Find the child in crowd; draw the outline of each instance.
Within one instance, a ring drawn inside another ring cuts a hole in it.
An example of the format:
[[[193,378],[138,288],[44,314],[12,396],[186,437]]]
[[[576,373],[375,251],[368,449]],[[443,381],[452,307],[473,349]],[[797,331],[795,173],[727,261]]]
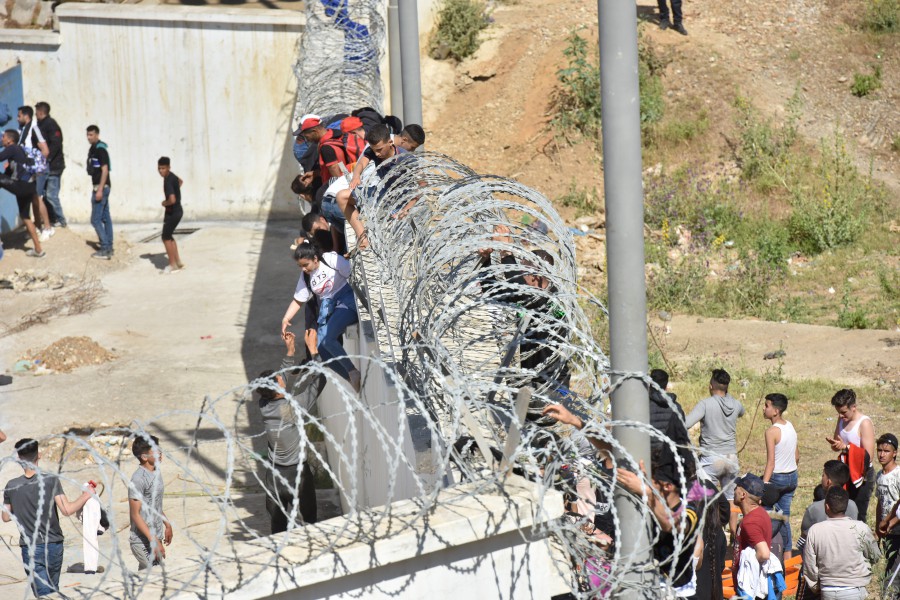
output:
[[[178,176],[171,172],[170,157],[163,156],[158,159],[158,171],[164,182],[164,198],[162,202],[165,212],[162,234],[162,240],[170,263],[163,271],[164,275],[177,272],[185,267],[180,258],[176,242],[174,238],[174,232],[183,217],[183,212],[181,202],[181,188],[183,181]]]
[[[783,413],[787,410],[788,400],[784,394],[772,393],[765,396],[764,417],[773,424],[765,433],[765,440],[767,457],[763,480],[783,490],[780,498],[775,505],[786,518],[780,531],[784,542],[784,561],[792,557],[792,540],[789,516],[793,497],[798,481],[799,448],[797,442],[797,434],[792,424],[783,418]]]
[[[886,574],[893,574],[900,551],[900,521],[895,514],[897,505],[900,498],[900,471],[897,467],[898,439],[893,433],[886,433],[879,437],[876,444],[876,449],[878,460],[882,467],[876,481],[877,515],[876,535],[881,541],[883,552],[887,560]]]
[[[408,152],[415,152],[419,147],[425,143],[425,133],[422,127],[416,124],[410,124],[405,127],[398,136],[394,138],[394,145],[402,148]]]
[[[131,530],[129,539],[132,552],[138,562],[139,571],[162,563],[166,556],[165,546],[172,542],[173,531],[170,523],[163,511],[164,482],[158,464],[163,460],[158,437],[141,434],[132,443],[132,453],[139,460],[139,465],[131,479],[128,496],[129,502]]]
[[[366,248],[368,244],[364,237],[364,229],[359,217],[357,205],[359,199],[359,193],[356,189],[360,184],[363,172],[371,161],[375,167],[375,172],[366,177],[366,186],[362,193],[363,197],[367,197],[375,192],[379,185],[384,182],[389,170],[395,165],[397,161],[385,162],[396,156],[407,152],[404,148],[395,146],[392,140],[390,129],[385,125],[376,125],[367,132],[367,138],[368,146],[355,165],[349,188],[339,191],[336,196],[337,203],[356,234],[358,248]],[[408,210],[410,206],[405,206],[403,210]]]
[[[294,257],[303,273],[298,281],[294,296],[285,313],[282,322],[282,338],[286,335],[292,320],[301,307],[314,297],[319,300],[317,340],[318,353],[338,375],[349,381],[355,390],[360,391],[361,374],[346,356],[346,352],[338,340],[348,327],[358,322],[355,296],[348,282],[351,269],[350,263],[342,256],[333,251],[323,252],[321,247],[307,241],[296,247]]]

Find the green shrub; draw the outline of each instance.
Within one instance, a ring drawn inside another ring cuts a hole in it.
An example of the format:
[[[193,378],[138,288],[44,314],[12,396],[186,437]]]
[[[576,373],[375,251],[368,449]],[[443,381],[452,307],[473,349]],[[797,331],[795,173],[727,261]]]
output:
[[[572,31],[567,39],[567,45],[563,52],[567,65],[557,71],[558,84],[553,94],[551,123],[567,140],[572,133],[598,140],[601,128],[601,104],[599,50],[597,45],[582,38],[577,31]],[[642,127],[658,122],[662,117],[665,107],[661,74],[664,69],[664,62],[649,44],[639,38],[639,62],[640,116]]]
[[[865,27],[873,31],[881,33],[888,32],[894,32],[900,30],[900,0],[869,0],[864,19],[864,23]]]
[[[873,65],[871,74],[866,74],[854,73],[854,80],[851,86],[851,92],[858,97],[863,97],[880,88],[882,84],[882,73],[880,65]]]
[[[864,177],[860,175],[847,151],[842,136],[836,132],[831,142],[821,141],[821,157],[812,174],[811,185],[799,185],[794,188],[792,202],[793,210],[789,223],[793,236],[808,252],[816,253],[852,243],[858,239],[866,226],[869,207],[878,205],[880,201],[877,197],[879,188],[873,184],[871,177]]]
[[[669,175],[651,178],[645,182],[645,220],[651,227],[663,230],[663,238],[673,246],[678,239],[674,229],[679,225],[686,227],[691,233],[692,244],[699,247],[709,247],[735,237],[742,224],[743,216],[738,208],[734,188],[725,181],[710,179],[702,175],[697,167],[684,167]]]
[[[677,264],[667,259],[659,264],[659,269],[649,280],[647,286],[647,298],[648,304],[652,309],[669,311],[678,310],[690,311],[704,296],[705,292],[707,270],[702,260],[692,256],[685,256]]]
[[[450,58],[459,61],[475,53],[480,44],[479,35],[482,29],[487,28],[488,20],[485,10],[485,4],[477,0],[443,0],[437,14],[437,21],[431,35],[429,46],[429,54],[434,58],[439,60]]]
[[[851,291],[849,287],[845,287],[841,307],[838,312],[836,323],[837,326],[846,329],[869,329],[871,325],[864,310],[853,300],[851,300]]]
[[[790,161],[790,152],[797,139],[797,127],[801,114],[801,103],[799,92],[795,92],[787,106],[787,118],[782,126],[776,127],[770,119],[763,119],[759,113],[750,103],[748,99],[741,97],[736,98],[735,105],[738,114],[737,123],[739,138],[736,148],[736,157],[743,179],[754,182],[757,188],[765,192],[780,186],[788,187],[787,180],[794,165]]]
[[[762,317],[767,310],[771,300],[771,287],[779,278],[779,273],[764,261],[754,260],[745,254],[738,265],[728,270],[716,284],[712,297],[714,305],[712,312],[718,316],[749,316]]]
[[[665,68],[665,63],[653,47],[640,36],[638,50],[639,62],[640,114],[642,128],[658,122],[662,119],[665,110],[664,91],[661,78]]]
[[[596,138],[599,134],[601,123],[601,106],[600,73],[596,51],[590,52],[588,48],[588,42],[574,30],[567,39],[567,45],[563,52],[567,60],[567,66],[557,71],[558,85],[554,93],[554,115],[552,121],[553,126],[565,136],[570,132],[576,132],[585,137]]]
[[[893,136],[891,143],[891,149],[896,152],[900,152],[900,134],[897,134]]]
[[[777,221],[772,221],[759,229],[757,237],[751,242],[759,262],[779,271],[786,271],[787,265],[786,261],[793,251],[790,241],[790,233],[788,228],[784,223]]]

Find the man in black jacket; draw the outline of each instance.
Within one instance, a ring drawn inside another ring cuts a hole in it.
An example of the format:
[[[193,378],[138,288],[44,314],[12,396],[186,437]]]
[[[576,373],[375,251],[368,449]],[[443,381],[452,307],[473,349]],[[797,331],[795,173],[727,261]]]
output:
[[[696,469],[693,455],[690,449],[690,440],[684,422],[684,412],[677,400],[677,396],[673,393],[659,391],[655,387],[649,386],[650,406],[650,424],[657,430],[678,446],[678,456],[684,467],[687,481],[692,479]],[[651,441],[651,452],[654,457],[660,456],[659,461],[675,464],[671,449],[666,441],[653,437]],[[651,379],[662,391],[667,389],[669,378],[668,373],[661,369],[653,369],[650,374]]]
[[[35,106],[35,113],[38,127],[47,143],[49,148],[48,164],[49,168],[48,173],[39,176],[37,182],[37,194],[42,197],[48,211],[48,215],[53,227],[66,227],[67,223],[59,199],[60,182],[62,173],[65,168],[65,162],[63,152],[63,136],[60,128],[56,121],[50,116],[50,105],[46,102],[38,102]]]

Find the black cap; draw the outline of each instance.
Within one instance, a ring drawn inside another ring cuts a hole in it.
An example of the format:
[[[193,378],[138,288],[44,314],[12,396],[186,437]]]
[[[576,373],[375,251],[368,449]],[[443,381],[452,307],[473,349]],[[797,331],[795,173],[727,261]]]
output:
[[[895,450],[898,449],[898,438],[894,434],[890,433],[885,433],[878,438],[876,445],[889,444],[893,446]]]

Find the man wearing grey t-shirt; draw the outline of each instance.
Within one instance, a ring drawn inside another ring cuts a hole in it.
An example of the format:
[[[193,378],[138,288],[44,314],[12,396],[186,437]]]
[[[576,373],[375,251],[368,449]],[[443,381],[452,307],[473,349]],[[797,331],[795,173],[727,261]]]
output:
[[[300,407],[312,416],[316,411],[318,374],[309,373],[304,377],[296,378],[295,337],[293,333],[285,332],[286,355],[281,366],[284,376],[266,370],[258,377],[267,384],[256,389],[259,395],[259,408],[265,428],[269,459],[266,481],[267,496],[266,507],[270,517],[271,530],[273,534],[287,531],[295,501],[304,523],[316,523],[317,511],[313,473],[305,457],[304,445],[310,443],[303,431],[302,414],[297,414]],[[289,391],[296,404],[284,396],[284,391]],[[304,458],[301,466],[301,454]]]
[[[734,499],[734,482],[739,472],[739,468],[736,445],[736,424],[738,419],[746,413],[743,405],[729,394],[730,375],[724,369],[714,369],[709,386],[710,396],[700,401],[686,418],[685,425],[689,429],[699,422],[701,426],[700,445],[700,469],[722,490],[729,501]]]
[[[141,464],[131,478],[128,492],[131,525],[129,540],[132,552],[138,562],[139,571],[162,563],[166,555],[165,546],[171,543],[173,530],[163,511],[164,484],[159,467],[162,457],[157,436],[138,435],[132,445],[132,452]]]
[[[67,516],[74,515],[92,496],[93,488],[88,486],[76,500],[69,501],[62,490],[58,476],[38,470],[37,464],[40,457],[37,440],[27,438],[17,441],[15,447],[18,458],[25,474],[8,482],[4,490],[2,517],[3,522],[15,521],[20,534],[19,544],[23,563],[29,583],[35,596],[45,596],[58,591],[64,550],[63,545],[64,539],[59,520],[58,511]]]

